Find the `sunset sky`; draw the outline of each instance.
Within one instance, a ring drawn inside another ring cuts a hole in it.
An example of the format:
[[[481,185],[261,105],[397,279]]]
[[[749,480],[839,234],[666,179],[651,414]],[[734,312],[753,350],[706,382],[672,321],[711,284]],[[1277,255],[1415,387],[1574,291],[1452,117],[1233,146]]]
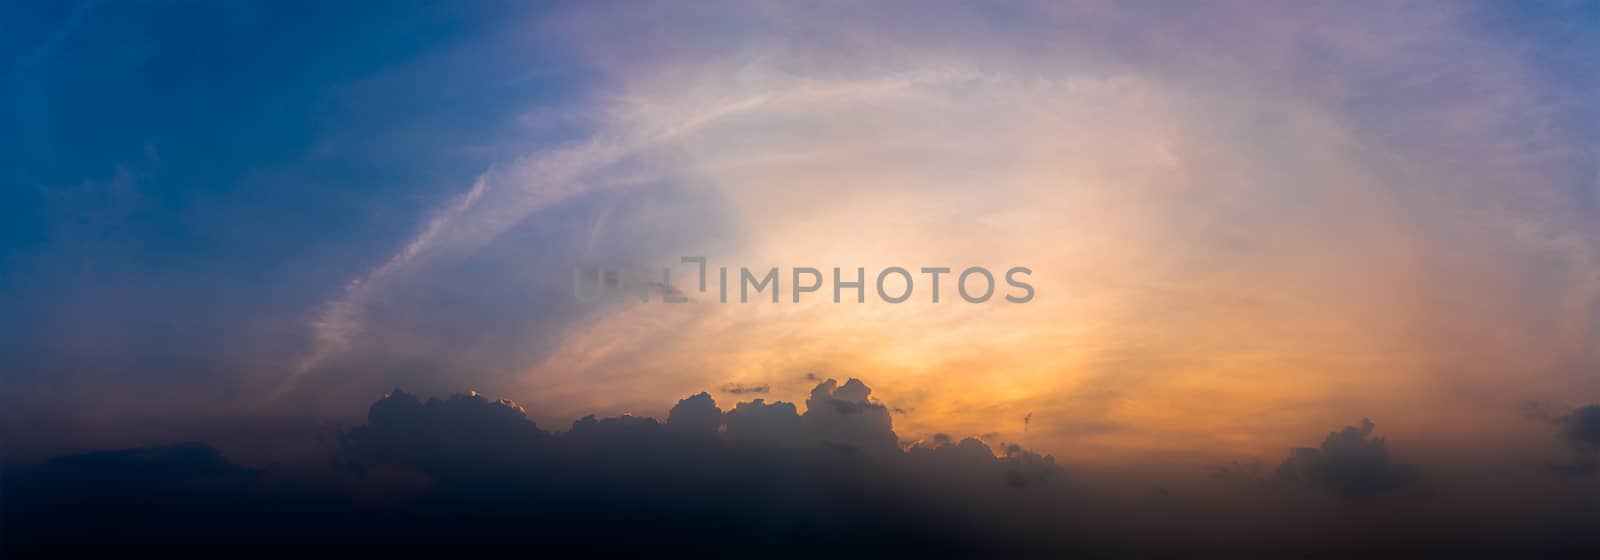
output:
[[[0,417],[8,461],[32,461],[58,454],[204,440],[241,465],[279,462],[332,426],[359,425],[371,404],[396,388],[424,396],[471,392],[516,401],[538,425],[560,430],[583,415],[664,417],[681,398],[706,390],[724,410],[754,398],[803,404],[821,380],[859,378],[889,411],[901,445],[975,436],[996,449],[1013,443],[1087,472],[1137,467],[1203,477],[1209,465],[1276,462],[1368,417],[1396,460],[1467,481],[1593,457],[1560,436],[1564,417],[1600,400],[1600,12],[1596,3],[1358,2],[723,2],[195,3],[80,2],[15,3],[0,9],[0,47],[5,57],[0,238]],[[685,256],[704,256],[711,267],[779,268],[781,302],[719,303],[694,292],[690,303],[578,302],[571,287],[574,267],[673,269],[675,287],[693,286]],[[889,267],[986,267],[998,277],[994,300],[966,304],[944,276],[937,305],[920,282],[911,301],[891,306],[871,291],[876,272]],[[831,302],[830,284],[792,304],[791,269],[867,269],[867,302]],[[1031,268],[1032,302],[1006,303],[1005,269]]]

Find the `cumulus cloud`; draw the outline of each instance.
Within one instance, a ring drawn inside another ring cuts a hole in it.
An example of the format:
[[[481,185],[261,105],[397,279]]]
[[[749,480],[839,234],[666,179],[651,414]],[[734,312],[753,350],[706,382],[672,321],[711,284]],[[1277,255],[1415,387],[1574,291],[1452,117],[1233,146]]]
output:
[[[1342,498],[1393,493],[1415,483],[1415,471],[1394,462],[1371,421],[1330,433],[1318,448],[1296,449],[1272,478],[1259,463],[1234,463],[1197,485],[1174,479],[1152,483],[1073,470],[1012,443],[995,448],[979,439],[942,433],[900,447],[886,408],[861,380],[823,380],[812,390],[802,414],[793,403],[752,400],[723,410],[709,393],[690,395],[671,409],[665,422],[643,416],[582,417],[559,431],[541,429],[517,403],[470,394],[424,400],[398,389],[371,405],[365,423],[344,432],[332,470],[322,474],[238,467],[204,444],[79,455],[6,471],[1,478],[7,551],[63,550],[88,544],[74,538],[87,528],[117,536],[117,546],[167,550],[257,543],[266,549],[417,550],[436,547],[531,551],[659,552],[660,548],[721,550],[749,546],[808,553],[924,551],[943,555],[1013,553],[1227,551],[1369,551],[1392,547],[1489,545],[1522,549],[1547,542],[1484,520],[1500,510],[1456,511],[1406,494],[1405,509],[1377,511],[1371,501]],[[1537,535],[1559,535],[1561,546],[1597,545],[1570,510],[1555,510]],[[1109,488],[1129,486],[1125,496]]]
[[[739,403],[724,413],[707,392],[680,399],[664,424],[646,416],[583,417],[559,434],[540,431],[516,405],[467,394],[422,403],[399,390],[373,405],[366,424],[347,432],[342,460],[358,473],[377,466],[416,468],[448,492],[496,491],[539,495],[537,502],[511,505],[516,517],[555,515],[565,531],[588,534],[599,527],[592,511],[620,517],[647,516],[651,525],[614,538],[659,541],[817,541],[919,547],[931,544],[972,546],[981,541],[979,527],[959,520],[953,507],[990,508],[1024,490],[1059,496],[1065,478],[1053,459],[1012,447],[999,455],[977,439],[900,447],[885,405],[872,401],[870,388],[856,378],[841,384],[829,378],[815,386],[802,413],[791,403],[756,400]],[[916,506],[927,502],[941,505],[930,512]],[[923,532],[927,527],[945,527],[931,535]],[[410,439],[392,436],[412,432]]]
[[[714,435],[720,430],[722,423],[722,413],[709,393],[703,392],[681,400],[670,410],[667,422],[668,429],[685,434]]]
[[[837,449],[881,454],[897,452],[899,440],[891,428],[892,422],[888,409],[882,404],[870,400],[871,389],[858,379],[852,378],[840,386],[834,379],[827,379],[814,388],[806,402],[807,410],[802,419],[802,424],[814,438]]]
[[[487,465],[506,464],[502,462],[484,463],[475,458],[490,456],[512,461],[532,461],[550,444],[550,436],[525,418],[525,411],[510,401],[489,401],[477,395],[456,395],[445,399],[431,398],[424,402],[409,393],[397,389],[370,406],[367,424],[354,428],[341,436],[341,449],[372,463],[392,463],[409,465],[432,473],[472,473]]]
[[[1376,426],[1370,419],[1363,418],[1360,426],[1347,426],[1340,430],[1329,434],[1318,448],[1297,448],[1280,464],[1276,473],[1281,480],[1294,484],[1303,484],[1344,496],[1367,497],[1394,492],[1411,487],[1417,482],[1417,473],[1414,467],[1392,462],[1384,438],[1371,436]]]
[[[676,543],[688,547],[719,547],[734,544],[775,544],[790,550],[822,550],[834,547],[961,550],[965,547],[1004,545],[983,537],[992,521],[974,523],[967,514],[982,511],[997,517],[1007,504],[1062,491],[1060,470],[1051,459],[1014,448],[999,456],[975,439],[899,448],[884,405],[870,401],[871,388],[854,378],[841,385],[830,379],[817,386],[803,415],[791,403],[743,402],[724,413],[707,392],[689,396],[672,408],[665,423],[641,416],[583,417],[559,433],[540,429],[517,403],[470,394],[424,400],[398,389],[371,405],[366,423],[343,432],[332,477],[279,482],[233,465],[205,445],[142,449],[70,457],[6,473],[6,524],[12,549],[61,545],[83,522],[97,528],[123,522],[138,545],[210,545],[271,539],[267,546],[330,544],[379,548],[396,544],[392,536],[426,547],[465,538],[501,539],[513,534],[541,536],[546,542],[609,549]],[[134,513],[145,507],[182,512],[181,519],[210,517],[231,522],[229,529],[196,536]],[[396,469],[418,473],[427,483],[401,491],[393,482]],[[75,499],[94,496],[98,511],[78,511]],[[352,499],[375,491],[401,498],[377,501]]]

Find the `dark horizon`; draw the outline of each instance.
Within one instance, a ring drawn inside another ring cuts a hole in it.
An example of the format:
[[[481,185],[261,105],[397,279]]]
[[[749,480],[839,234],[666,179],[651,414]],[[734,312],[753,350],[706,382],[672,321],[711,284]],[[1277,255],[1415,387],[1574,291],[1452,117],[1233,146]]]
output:
[[[640,416],[582,417],[562,432],[541,429],[516,402],[468,393],[424,400],[398,389],[372,404],[365,424],[332,430],[337,445],[318,461],[243,467],[201,442],[60,456],[34,465],[7,465],[0,478],[4,548],[21,555],[102,552],[192,553],[245,547],[245,555],[306,551],[395,552],[651,552],[703,550],[711,554],[808,555],[926,554],[935,556],[1000,554],[1189,555],[1207,553],[1312,556],[1414,554],[1465,556],[1520,554],[1574,555],[1600,547],[1594,524],[1600,503],[1582,495],[1547,502],[1533,496],[1463,508],[1438,494],[1459,491],[1431,472],[1395,461],[1370,419],[1328,433],[1319,446],[1291,449],[1279,463],[1212,465],[1202,478],[1123,481],[1148,485],[1138,494],[1123,493],[1017,444],[938,434],[929,441],[902,442],[893,432],[891,407],[874,399],[864,382],[827,379],[817,385],[803,406],[756,398],[721,410],[707,391],[681,399],[665,421]],[[1600,405],[1553,420],[1552,435],[1582,449],[1600,450]],[[1568,465],[1529,465],[1521,478],[1573,482],[1571,488],[1594,493],[1594,455]],[[1516,479],[1497,478],[1513,492]]]

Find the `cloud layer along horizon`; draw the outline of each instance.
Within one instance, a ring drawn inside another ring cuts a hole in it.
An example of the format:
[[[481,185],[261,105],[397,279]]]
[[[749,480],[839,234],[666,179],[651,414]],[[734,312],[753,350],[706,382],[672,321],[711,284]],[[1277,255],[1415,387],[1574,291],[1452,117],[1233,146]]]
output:
[[[722,410],[707,392],[681,399],[664,422],[647,416],[583,417],[561,432],[540,429],[515,402],[464,394],[424,400],[398,389],[371,405],[365,424],[341,431],[321,466],[240,467],[203,443],[66,456],[5,472],[4,543],[13,551],[113,549],[192,551],[248,543],[252,550],[298,549],[512,551],[685,550],[862,554],[878,551],[961,553],[1178,552],[1351,553],[1416,549],[1474,551],[1565,551],[1594,546],[1593,500],[1480,502],[1466,510],[1436,494],[1455,491],[1413,467],[1392,461],[1371,420],[1330,433],[1320,447],[1293,449],[1274,470],[1240,463],[1216,467],[1205,480],[1163,480],[1127,494],[1019,446],[939,434],[927,441],[902,442],[894,432],[889,411],[860,380],[824,380],[814,388],[801,414],[793,404],[756,399]]]

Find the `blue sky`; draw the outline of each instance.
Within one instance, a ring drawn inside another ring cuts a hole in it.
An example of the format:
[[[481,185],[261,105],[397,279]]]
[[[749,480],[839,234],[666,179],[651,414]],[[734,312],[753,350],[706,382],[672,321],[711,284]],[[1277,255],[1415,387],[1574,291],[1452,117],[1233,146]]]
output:
[[[82,3],[11,4],[6,9],[5,127],[18,133],[5,135],[5,264],[6,332],[13,363],[6,375],[35,377],[89,372],[188,382],[218,379],[215,351],[243,333],[297,317],[393,249],[428,211],[518,147],[576,133],[559,125],[531,131],[518,120],[531,107],[558,106],[584,88],[583,72],[566,64],[559,49],[513,29],[536,5],[520,3],[478,3],[454,8],[420,3]],[[485,56],[503,50],[516,56]]]

